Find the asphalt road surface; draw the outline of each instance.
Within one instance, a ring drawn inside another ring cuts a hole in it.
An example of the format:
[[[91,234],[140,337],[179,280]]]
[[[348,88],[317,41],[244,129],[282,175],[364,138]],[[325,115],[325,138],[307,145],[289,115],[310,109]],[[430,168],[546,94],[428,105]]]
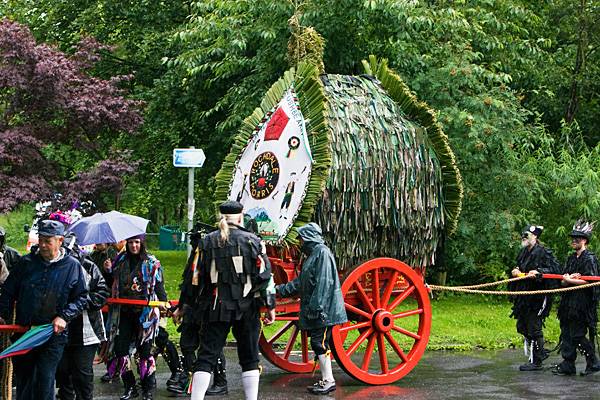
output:
[[[346,375],[334,362],[334,375],[337,381],[337,390],[329,396],[321,396],[321,398],[382,400],[393,399],[429,400],[434,399],[588,399],[600,398],[600,373],[586,377],[576,376],[572,377],[554,376],[549,370],[525,373],[518,371],[518,366],[525,361],[523,352],[516,350],[505,351],[451,352],[430,351],[426,353],[417,367],[407,376],[393,385],[383,386],[369,386],[356,381]],[[306,392],[306,387],[316,380],[310,375],[288,374],[263,361],[259,399],[314,399],[318,397]],[[229,395],[212,397],[216,400],[225,399],[243,399],[243,392],[240,379],[241,371],[236,363],[237,357],[234,349],[227,349],[228,365]],[[104,370],[97,365],[96,374],[96,399],[118,399],[123,389],[120,383],[103,384],[98,381]],[[165,399],[170,398],[165,386],[166,380],[169,376],[164,363],[159,360],[158,389],[154,399]],[[559,356],[554,354],[546,361],[547,367],[560,361]],[[578,370],[584,370],[582,357],[578,356]]]

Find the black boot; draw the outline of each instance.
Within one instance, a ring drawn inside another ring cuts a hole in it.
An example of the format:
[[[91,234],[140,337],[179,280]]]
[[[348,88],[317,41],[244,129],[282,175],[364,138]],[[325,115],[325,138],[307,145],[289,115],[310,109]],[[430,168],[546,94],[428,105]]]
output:
[[[524,364],[519,367],[519,370],[524,372],[531,371],[538,371],[543,370],[542,361],[545,355],[544,350],[544,341],[543,336],[542,338],[534,339],[530,341],[531,345],[531,362]]]
[[[189,382],[190,377],[189,376],[191,375],[184,373],[186,372],[181,372],[178,381],[173,384],[169,386],[167,386],[167,390],[171,393],[178,394],[186,394]]]
[[[218,358],[216,367],[213,371],[214,378],[213,381],[213,385],[207,389],[206,394],[208,396],[228,394],[228,390],[226,374],[226,362],[224,358]]]
[[[171,373],[171,377],[167,381],[167,386],[174,384],[177,381],[182,370],[182,367],[178,352],[174,344],[169,339],[165,346],[165,350],[163,356],[168,366]]]
[[[151,374],[146,376],[141,382],[143,400],[151,400],[153,399],[153,395],[156,385],[155,374],[153,373]]]
[[[120,400],[129,400],[138,397],[139,395],[138,391],[136,387],[135,377],[132,371],[126,371],[121,377],[124,383],[125,390],[122,396],[120,396]]]

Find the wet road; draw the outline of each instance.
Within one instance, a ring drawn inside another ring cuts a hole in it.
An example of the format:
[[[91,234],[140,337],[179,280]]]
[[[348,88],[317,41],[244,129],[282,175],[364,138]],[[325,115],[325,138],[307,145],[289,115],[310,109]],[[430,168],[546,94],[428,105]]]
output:
[[[517,367],[525,360],[522,351],[514,350],[493,352],[488,351],[472,352],[426,352],[418,366],[407,376],[395,384],[387,386],[366,386],[349,377],[334,364],[334,374],[337,380],[338,391],[321,398],[350,399],[409,399],[413,400],[450,399],[537,399],[542,398],[563,399],[588,399],[599,398],[600,373],[586,377],[577,376],[571,377],[555,376],[548,370],[538,372],[520,373]],[[264,360],[264,369],[261,381],[259,399],[313,399],[317,397],[307,393],[305,387],[316,380],[309,375],[297,375],[284,373]],[[234,399],[243,399],[240,377],[241,372],[236,362],[235,350],[229,349],[227,353],[228,360],[233,360],[228,366],[229,396],[210,397],[216,400],[229,398]],[[116,383],[104,384],[97,382],[96,387],[96,399],[117,399],[122,392],[122,386]],[[165,381],[169,376],[162,361],[159,361],[158,390],[154,399],[171,398],[165,388]],[[560,361],[558,355],[552,355],[547,362],[548,366]],[[578,370],[584,370],[583,361],[579,359]],[[99,367],[96,371],[98,377],[104,372]]]

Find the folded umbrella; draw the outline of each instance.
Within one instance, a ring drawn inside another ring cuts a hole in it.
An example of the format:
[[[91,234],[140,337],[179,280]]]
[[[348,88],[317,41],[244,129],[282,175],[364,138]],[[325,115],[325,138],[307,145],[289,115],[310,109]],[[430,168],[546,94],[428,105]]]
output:
[[[42,345],[48,341],[53,334],[53,328],[52,324],[46,324],[34,327],[33,327],[0,354],[0,360],[8,357],[12,357],[26,354],[35,348]]]
[[[106,213],[97,213],[89,217],[84,217],[68,228],[68,231],[76,235],[78,244],[82,246],[101,243],[116,243],[122,240],[138,235],[144,234],[149,220],[136,216],[115,211],[111,211]]]

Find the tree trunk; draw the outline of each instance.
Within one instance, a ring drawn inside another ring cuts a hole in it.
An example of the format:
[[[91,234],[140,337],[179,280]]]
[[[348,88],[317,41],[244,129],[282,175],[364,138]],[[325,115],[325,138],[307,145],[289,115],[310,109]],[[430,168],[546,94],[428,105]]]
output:
[[[588,43],[588,22],[586,12],[586,6],[587,0],[581,0],[580,5],[578,21],[579,23],[579,29],[577,45],[577,51],[575,65],[573,72],[569,99],[565,113],[565,121],[569,124],[573,122],[576,116],[578,110],[580,93],[579,95],[580,83],[585,72],[586,62],[586,54]]]

